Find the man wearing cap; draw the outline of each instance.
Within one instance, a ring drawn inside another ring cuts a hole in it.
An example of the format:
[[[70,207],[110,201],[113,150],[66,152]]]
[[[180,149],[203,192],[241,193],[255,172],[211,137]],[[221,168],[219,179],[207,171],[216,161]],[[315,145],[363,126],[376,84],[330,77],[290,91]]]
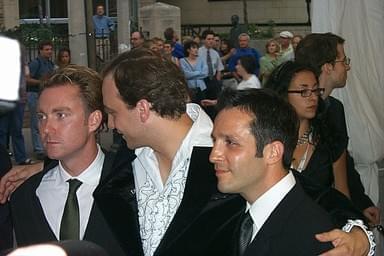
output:
[[[283,60],[286,61],[290,60],[294,60],[294,51],[291,42],[293,35],[291,32],[287,31],[283,31],[279,33],[280,41],[280,54]]]

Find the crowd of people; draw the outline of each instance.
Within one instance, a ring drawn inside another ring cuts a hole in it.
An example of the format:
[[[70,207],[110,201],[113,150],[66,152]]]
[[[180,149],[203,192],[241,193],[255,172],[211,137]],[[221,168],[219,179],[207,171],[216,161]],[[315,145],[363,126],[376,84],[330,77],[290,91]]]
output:
[[[111,255],[163,256],[176,255],[318,255],[328,251],[334,255],[374,255],[375,244],[369,227],[380,224],[380,212],[365,193],[351,156],[347,151],[348,137],[342,103],[330,95],[333,89],[345,87],[350,61],[344,50],[344,38],[330,33],[295,36],[290,31],[282,31],[277,39],[267,41],[265,57],[249,45],[250,37],[245,33],[238,34],[238,48],[232,48],[228,40],[221,38],[211,30],[204,31],[202,35],[180,41],[174,30],[170,27],[164,31],[164,38],[145,39],[143,33],[136,31],[131,34],[131,49],[114,58],[100,74],[86,67],[70,64],[70,49],[59,50],[56,66],[52,61],[52,43],[41,42],[39,57],[26,67],[26,88],[31,116],[31,128],[34,150],[45,162],[32,163],[23,158],[15,162],[29,166],[11,168],[9,161],[2,161],[3,178],[0,183],[0,228],[1,249],[12,248],[12,228],[18,247],[52,241],[83,240],[94,243]],[[123,137],[118,150],[109,151],[98,143],[97,136],[105,124]]]

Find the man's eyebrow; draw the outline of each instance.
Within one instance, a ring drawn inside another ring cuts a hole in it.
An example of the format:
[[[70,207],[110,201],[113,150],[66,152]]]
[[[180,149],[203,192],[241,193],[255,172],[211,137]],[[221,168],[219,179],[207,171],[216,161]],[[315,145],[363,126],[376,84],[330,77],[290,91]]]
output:
[[[67,107],[59,107],[55,108],[51,111],[54,112],[69,111],[71,111],[71,108]]]

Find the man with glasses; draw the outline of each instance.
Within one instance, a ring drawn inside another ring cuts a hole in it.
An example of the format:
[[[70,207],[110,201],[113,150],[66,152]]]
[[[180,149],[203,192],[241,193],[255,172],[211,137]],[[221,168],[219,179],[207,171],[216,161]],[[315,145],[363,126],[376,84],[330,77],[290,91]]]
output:
[[[379,224],[380,220],[380,215],[379,208],[374,205],[370,198],[366,195],[358,173],[355,169],[353,160],[347,151],[348,137],[343,104],[338,100],[330,95],[335,88],[342,88],[346,85],[347,73],[350,69],[351,59],[345,55],[344,44],[345,40],[339,36],[329,33],[314,33],[307,36],[301,41],[297,47],[295,55],[296,61],[314,67],[319,77],[319,87],[324,88],[324,92],[321,97],[323,100],[319,106],[319,113],[326,122],[332,134],[334,143],[333,148],[333,165],[344,165],[347,170],[348,185],[352,201],[364,214],[371,224]]]

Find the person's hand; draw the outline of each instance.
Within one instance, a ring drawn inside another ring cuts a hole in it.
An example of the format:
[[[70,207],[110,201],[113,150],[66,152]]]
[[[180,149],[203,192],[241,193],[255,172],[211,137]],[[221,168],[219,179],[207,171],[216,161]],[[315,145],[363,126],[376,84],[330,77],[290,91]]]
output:
[[[26,180],[33,175],[37,173],[43,169],[43,162],[39,162],[31,165],[17,165],[13,167],[10,171],[1,178],[0,183],[0,203],[4,204],[9,198],[12,193]]]
[[[205,107],[209,106],[213,106],[217,104],[217,100],[203,99],[205,100],[201,100],[200,103],[201,105]]]
[[[371,206],[363,210],[364,217],[365,216],[368,220],[370,225],[376,225],[380,224],[380,210],[379,208],[375,206]]]
[[[368,254],[370,246],[368,239],[365,233],[360,227],[355,227],[348,233],[338,229],[335,229],[329,232],[326,232],[316,235],[317,240],[324,242],[332,242],[335,248],[320,255],[322,256],[334,256],[338,255],[359,256],[364,256]]]

